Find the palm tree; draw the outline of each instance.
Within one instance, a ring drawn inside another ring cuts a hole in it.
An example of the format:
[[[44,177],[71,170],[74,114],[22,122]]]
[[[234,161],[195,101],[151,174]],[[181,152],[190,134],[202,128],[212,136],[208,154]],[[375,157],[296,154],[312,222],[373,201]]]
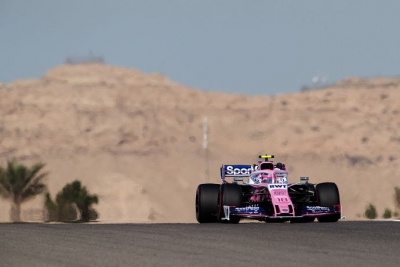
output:
[[[28,167],[16,161],[18,160],[14,159],[7,162],[6,168],[0,167],[0,196],[11,201],[11,206],[10,219],[14,222],[21,222],[21,204],[44,192],[47,188],[43,181],[43,179],[49,174],[41,172],[41,171],[46,164],[38,163]]]

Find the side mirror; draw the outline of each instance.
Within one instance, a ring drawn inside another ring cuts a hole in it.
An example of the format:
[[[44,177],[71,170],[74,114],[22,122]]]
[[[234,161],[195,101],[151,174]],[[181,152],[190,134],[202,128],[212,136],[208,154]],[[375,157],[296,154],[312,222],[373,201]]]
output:
[[[304,182],[308,183],[309,177],[303,176],[301,178],[300,176],[300,181],[306,181]]]

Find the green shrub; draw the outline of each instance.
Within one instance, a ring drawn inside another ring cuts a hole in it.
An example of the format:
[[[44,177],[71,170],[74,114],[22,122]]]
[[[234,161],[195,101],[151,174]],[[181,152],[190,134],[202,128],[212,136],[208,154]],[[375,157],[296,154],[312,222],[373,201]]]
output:
[[[98,196],[94,194],[90,194],[85,186],[82,186],[81,181],[76,180],[64,186],[62,190],[56,195],[55,202],[51,197],[50,193],[47,193],[45,197],[45,201],[44,205],[48,215],[47,221],[77,221],[86,222],[95,220],[98,218],[98,214],[96,210],[92,207],[94,204],[98,204]]]
[[[386,208],[383,214],[383,218],[388,219],[392,217],[392,211],[390,209]]]
[[[47,212],[47,216],[46,221],[57,221],[57,215],[58,209],[57,205],[52,199],[50,193],[47,192],[45,195],[45,201],[44,203],[45,209]]]
[[[399,217],[399,213],[396,211],[394,212],[393,213],[393,217],[398,218]]]
[[[395,204],[398,209],[400,209],[400,188],[398,187],[396,187],[394,188],[395,192]]]
[[[365,212],[364,213],[365,217],[369,219],[373,219],[377,218],[377,211],[375,206],[371,204],[369,204],[366,208]]]

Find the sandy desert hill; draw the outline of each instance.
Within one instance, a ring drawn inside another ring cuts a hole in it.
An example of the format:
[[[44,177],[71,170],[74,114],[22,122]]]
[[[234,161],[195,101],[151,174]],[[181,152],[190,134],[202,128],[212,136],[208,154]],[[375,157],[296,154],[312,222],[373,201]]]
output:
[[[17,81],[0,87],[0,162],[4,163],[7,158],[16,157],[28,163],[43,161],[51,174],[48,179],[49,190],[54,195],[68,182],[78,178],[101,198],[97,207],[102,222],[195,222],[194,200],[197,184],[205,182],[219,182],[219,166],[223,163],[254,163],[259,152],[276,154],[276,161],[283,161],[288,165],[292,182],[306,174],[313,182],[334,181],[339,185],[344,212],[348,219],[361,219],[366,205],[371,202],[376,205],[380,214],[387,208],[394,209],[393,188],[400,185],[399,169],[400,157],[400,78],[346,79],[328,88],[273,96],[252,96],[207,92],[182,86],[159,74],[147,75],[136,70],[99,64],[62,65],[49,71],[40,79]],[[205,151],[202,147],[202,123],[206,115],[209,123],[209,158],[210,174],[206,174]],[[33,215],[42,209],[43,197],[38,197],[33,201],[23,205],[23,219],[34,220]],[[9,204],[0,199],[0,221],[7,221]]]

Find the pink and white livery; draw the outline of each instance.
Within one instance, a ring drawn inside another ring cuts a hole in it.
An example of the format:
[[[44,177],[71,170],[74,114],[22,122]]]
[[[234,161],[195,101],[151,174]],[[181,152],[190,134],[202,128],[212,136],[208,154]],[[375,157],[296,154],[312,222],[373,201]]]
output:
[[[300,177],[300,183],[288,183],[288,174],[285,164],[272,162],[273,155],[260,155],[258,164],[250,165],[222,165],[220,169],[222,184],[200,184],[197,189],[196,196],[196,218],[199,223],[221,222],[238,223],[241,218],[254,219],[269,222],[269,221],[312,222],[316,219],[320,222],[337,222],[341,217],[341,208],[338,188],[335,183],[329,182],[314,184],[308,182],[308,177]],[[233,178],[233,182],[228,182],[225,178]]]

